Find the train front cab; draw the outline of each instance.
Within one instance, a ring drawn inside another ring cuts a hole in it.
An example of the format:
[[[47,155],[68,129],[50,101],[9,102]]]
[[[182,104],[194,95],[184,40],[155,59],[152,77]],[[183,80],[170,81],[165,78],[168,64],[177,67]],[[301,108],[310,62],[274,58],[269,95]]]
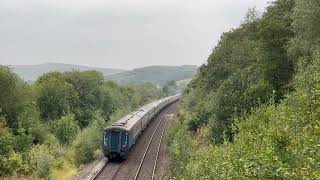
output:
[[[129,132],[122,130],[116,129],[110,128],[112,129],[107,129],[104,131],[103,144],[103,152],[105,156],[106,157],[111,160],[115,158],[121,158],[125,159],[128,153],[129,149]]]

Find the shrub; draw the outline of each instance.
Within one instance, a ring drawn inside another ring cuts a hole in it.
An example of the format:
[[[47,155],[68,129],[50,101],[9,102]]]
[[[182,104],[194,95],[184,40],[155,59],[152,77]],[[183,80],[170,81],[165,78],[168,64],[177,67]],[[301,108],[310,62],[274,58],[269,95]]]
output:
[[[15,143],[14,141],[14,137],[9,128],[7,128],[5,122],[4,118],[0,116],[0,176],[8,175],[12,175],[14,173],[19,171],[23,168],[21,155],[14,152],[14,147]]]
[[[185,170],[187,166],[186,165],[190,162],[193,148],[191,135],[190,134],[187,130],[185,126],[178,123],[179,122],[174,122],[168,134],[168,140],[169,150],[170,162],[171,176],[177,178],[175,179],[179,179],[183,177]]]
[[[79,128],[77,122],[75,121],[75,117],[73,114],[69,114],[65,116],[64,116],[59,119],[55,121],[51,124],[52,129],[51,130],[52,132],[57,138],[60,142],[61,144],[66,145],[70,144],[74,138],[75,138]]]
[[[94,119],[92,124],[91,124],[86,128],[80,132],[73,144],[74,158],[73,156],[74,162],[78,168],[81,164],[85,164],[88,163],[92,161],[96,158],[95,153],[95,151],[101,147],[102,139],[102,135],[101,135],[105,126],[105,122],[103,118],[101,117],[101,113],[97,112],[95,114],[95,119]]]
[[[59,146],[59,142],[57,140],[53,135],[49,135],[47,140],[43,143],[45,144],[37,145],[33,146],[29,153],[29,161],[32,172],[37,176],[41,178],[48,178],[52,175],[52,171],[54,167],[60,164],[61,160],[61,154]]]
[[[50,148],[45,145],[35,145],[30,152],[30,163],[36,175],[40,177],[41,178],[48,178],[52,172],[52,167],[54,163],[55,159],[50,153]]]

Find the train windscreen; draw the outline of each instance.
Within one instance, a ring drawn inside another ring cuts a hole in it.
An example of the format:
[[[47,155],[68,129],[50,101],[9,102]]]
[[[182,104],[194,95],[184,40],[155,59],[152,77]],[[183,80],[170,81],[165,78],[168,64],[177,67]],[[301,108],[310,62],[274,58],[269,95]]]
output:
[[[120,147],[119,141],[120,139],[120,132],[118,131],[112,131],[111,134],[111,151],[115,151],[118,152]]]

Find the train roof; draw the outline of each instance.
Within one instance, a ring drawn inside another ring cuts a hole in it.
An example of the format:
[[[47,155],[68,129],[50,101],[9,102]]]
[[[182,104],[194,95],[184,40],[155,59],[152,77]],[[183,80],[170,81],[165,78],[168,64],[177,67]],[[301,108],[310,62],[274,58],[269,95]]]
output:
[[[106,129],[119,129],[128,131],[131,130],[134,125],[145,115],[159,104],[158,102],[151,102],[153,103],[148,104],[133,112],[125,116],[119,120],[114,123],[109,127]]]
[[[130,131],[133,127],[141,118],[158,105],[160,104],[160,103],[173,98],[177,98],[179,96],[177,95],[173,96],[171,96],[160,99],[148,104],[143,106],[137,110],[125,116],[108,127],[105,129],[118,129],[126,131]]]

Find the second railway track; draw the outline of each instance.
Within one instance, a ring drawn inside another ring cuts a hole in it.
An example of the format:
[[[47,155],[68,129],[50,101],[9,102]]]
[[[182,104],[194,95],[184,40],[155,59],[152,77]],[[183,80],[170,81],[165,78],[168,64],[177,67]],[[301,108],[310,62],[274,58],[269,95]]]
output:
[[[167,107],[161,112],[158,115],[152,122],[142,135],[130,153],[126,161],[120,162],[110,162],[106,164],[104,168],[100,171],[94,179],[96,180],[101,179],[108,180],[129,179],[138,180],[142,179],[144,180],[149,179],[153,180],[155,176],[157,166],[157,162],[162,141],[168,120],[171,118],[166,115],[176,112],[177,107],[178,103],[176,102]]]

